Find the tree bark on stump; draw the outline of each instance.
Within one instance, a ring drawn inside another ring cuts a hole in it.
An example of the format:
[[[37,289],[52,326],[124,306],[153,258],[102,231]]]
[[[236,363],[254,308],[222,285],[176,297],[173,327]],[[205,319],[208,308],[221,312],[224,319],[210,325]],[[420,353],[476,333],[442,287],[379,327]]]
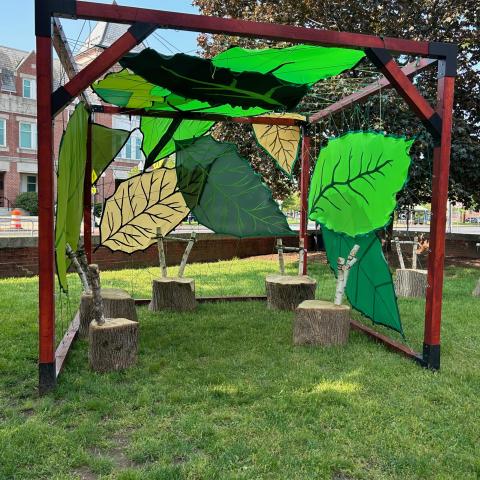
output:
[[[269,309],[284,310],[295,310],[299,304],[305,300],[315,299],[316,284],[316,280],[304,275],[300,276],[268,275],[265,281],[267,300],[267,306]]]
[[[194,280],[190,278],[167,277],[153,280],[152,285],[152,299],[148,308],[152,311],[159,311],[167,309],[177,311],[190,311],[196,309],[195,284]]]
[[[293,334],[293,341],[294,345],[319,345],[323,346],[338,345],[343,345],[347,343],[350,329],[350,307],[346,305],[336,305],[331,302],[316,300],[306,300],[297,307],[295,315]]]
[[[427,280],[427,270],[401,269],[396,269],[395,288],[396,295],[400,297],[413,297],[424,298],[426,294]]]
[[[472,293],[473,296],[480,297],[480,279],[479,279],[475,288]]]
[[[106,318],[104,324],[100,325],[94,320],[89,327],[89,365],[95,371],[100,373],[125,369],[136,363],[138,347],[138,323],[124,318]]]
[[[105,318],[125,318],[134,321],[138,321],[137,316],[134,299],[125,290],[114,288],[101,289],[101,296],[103,301]],[[91,292],[86,293],[84,292],[81,297],[80,306],[80,323],[78,333],[79,338],[83,339],[88,338],[89,332],[89,326],[93,319],[93,296]]]

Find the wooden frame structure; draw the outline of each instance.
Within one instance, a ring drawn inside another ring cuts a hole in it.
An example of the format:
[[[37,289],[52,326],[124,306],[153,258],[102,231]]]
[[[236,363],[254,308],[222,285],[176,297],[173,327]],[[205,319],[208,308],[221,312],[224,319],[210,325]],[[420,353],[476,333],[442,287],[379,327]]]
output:
[[[232,35],[315,45],[348,47],[364,50],[368,57],[384,76],[380,81],[311,116],[310,122],[302,122],[303,137],[301,168],[301,222],[300,237],[305,239],[307,230],[307,194],[309,179],[310,134],[309,125],[334,112],[342,110],[353,103],[362,101],[382,88],[394,87],[435,139],[432,192],[432,219],[430,231],[430,251],[426,303],[423,353],[419,354],[368,327],[355,322],[354,327],[394,350],[416,360],[426,367],[437,370],[440,366],[440,336],[445,238],[446,208],[448,189],[454,86],[456,71],[457,45],[448,43],[420,41],[267,23],[172,12],[75,0],[35,0],[35,27],[37,58],[37,111],[38,133],[39,210],[39,388],[41,394],[53,388],[76,332],[74,320],[57,350],[55,344],[55,328],[54,205],[53,118],[77,96],[82,95],[87,87],[106,72],[124,55],[158,28]],[[60,22],[61,18],[81,19],[130,24],[128,30],[85,68],[79,72],[64,36]],[[422,96],[408,77],[436,62],[438,66],[437,105],[432,107]],[[84,213],[85,243],[88,258],[91,258],[91,201],[89,180],[91,168],[90,145],[86,168]],[[183,118],[197,118],[244,123],[286,124],[293,121],[265,117],[231,118],[218,115],[185,114]],[[52,49],[54,45],[70,80],[53,92]],[[400,70],[391,53],[424,57],[418,64],[410,64]],[[107,113],[128,113],[124,108],[86,105],[92,110]],[[178,113],[148,112],[149,115],[173,117]],[[127,110],[131,114],[144,114],[147,112]]]

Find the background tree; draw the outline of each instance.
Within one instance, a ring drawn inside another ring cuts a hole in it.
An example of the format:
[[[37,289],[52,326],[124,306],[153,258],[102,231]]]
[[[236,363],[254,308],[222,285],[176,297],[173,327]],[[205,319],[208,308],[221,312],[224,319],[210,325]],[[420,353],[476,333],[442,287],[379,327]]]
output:
[[[338,30],[433,41],[451,41],[459,44],[459,61],[455,95],[451,166],[450,200],[462,202],[467,208],[480,205],[480,32],[480,3],[476,0],[424,0],[420,2],[405,0],[284,0],[193,0],[203,14]],[[316,153],[329,135],[337,135],[352,129],[374,129],[410,136],[416,135],[417,139],[412,150],[413,163],[408,184],[398,200],[402,206],[409,206],[431,201],[432,142],[431,137],[395,91],[389,89],[370,99],[367,103],[355,106],[322,122],[316,130]],[[296,182],[289,179],[275,168],[273,163],[256,145],[249,126],[221,124],[214,130],[217,136],[237,143],[242,154],[250,159],[254,168],[261,173],[269,172],[264,178],[269,184],[276,198],[283,198],[296,188]],[[299,107],[300,112],[314,112],[367,84],[379,75],[366,59],[355,71],[318,83]],[[234,44],[251,48],[277,45],[269,41],[203,34],[199,36],[198,42],[205,56],[210,57]],[[436,80],[435,69],[430,69],[416,77],[419,90],[434,105],[436,96]],[[403,64],[414,59],[401,55],[396,61]]]

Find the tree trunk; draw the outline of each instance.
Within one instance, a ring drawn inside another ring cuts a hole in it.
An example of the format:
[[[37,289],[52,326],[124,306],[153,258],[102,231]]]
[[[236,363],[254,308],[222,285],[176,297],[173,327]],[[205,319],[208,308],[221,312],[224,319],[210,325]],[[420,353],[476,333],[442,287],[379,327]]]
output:
[[[480,297],[480,279],[479,279],[475,288],[472,293],[473,296]]]
[[[275,274],[267,276],[265,281],[267,297],[267,307],[271,309],[284,310],[295,310],[299,304],[305,300],[315,299],[316,281],[308,276],[288,276]]]
[[[103,300],[104,312],[105,317],[112,318],[126,318],[133,321],[137,321],[137,316],[134,300],[125,290],[112,288],[101,289],[101,296]],[[89,326],[93,319],[93,297],[92,293],[83,293],[81,297],[80,306],[80,323],[78,333],[79,338],[83,339],[88,338],[89,330]]]
[[[395,291],[398,297],[413,297],[424,298],[426,294],[427,278],[427,270],[397,269],[396,271],[395,286]]]
[[[166,309],[177,311],[188,311],[196,309],[195,288],[195,283],[193,279],[188,278],[170,277],[153,279],[152,288],[152,299],[149,308],[152,311],[160,311]]]
[[[100,325],[94,320],[89,327],[89,364],[92,369],[97,372],[106,372],[124,369],[136,363],[138,347],[138,323],[124,318],[106,318],[104,324]]]
[[[350,329],[350,307],[346,305],[336,305],[330,302],[315,300],[308,300],[301,303],[296,310],[294,323],[293,338],[294,345],[319,345],[323,346],[336,345],[343,345],[347,343]]]

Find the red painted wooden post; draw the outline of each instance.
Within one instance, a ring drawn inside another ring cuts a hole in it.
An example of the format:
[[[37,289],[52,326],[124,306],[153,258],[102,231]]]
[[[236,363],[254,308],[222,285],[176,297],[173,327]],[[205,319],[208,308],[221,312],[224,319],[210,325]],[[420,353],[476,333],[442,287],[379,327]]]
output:
[[[423,359],[427,366],[437,370],[440,366],[440,336],[445,247],[446,210],[448,197],[449,173],[454,90],[455,76],[441,75],[438,80],[437,97],[437,111],[442,119],[442,127],[440,140],[434,149],[433,162],[432,199],[432,215],[430,229],[430,251],[428,263],[428,282],[426,300]],[[439,61],[439,73],[445,70],[445,61]]]
[[[307,275],[308,267],[307,257],[308,247],[308,236],[307,232],[308,228],[308,193],[310,174],[310,155],[311,139],[309,131],[307,127],[303,126],[302,131],[301,167],[300,188],[300,202],[301,206],[300,217],[300,224],[299,239],[303,239],[304,243],[304,252],[303,275]]]
[[[83,188],[84,192],[84,208],[83,212],[84,232],[84,247],[88,263],[91,264],[92,262],[92,201],[91,183],[92,173],[92,120],[90,116],[89,120],[87,134],[87,152],[85,169],[84,186]]]
[[[51,96],[53,87],[52,74],[53,61],[52,56],[51,23],[50,15],[42,11],[42,0],[36,0],[35,8],[36,26],[37,114],[38,136],[38,172],[39,226],[38,245],[39,271],[39,393],[44,393],[52,389],[56,383],[55,360],[55,307],[54,284],[55,269],[54,264],[54,178],[52,104]]]

